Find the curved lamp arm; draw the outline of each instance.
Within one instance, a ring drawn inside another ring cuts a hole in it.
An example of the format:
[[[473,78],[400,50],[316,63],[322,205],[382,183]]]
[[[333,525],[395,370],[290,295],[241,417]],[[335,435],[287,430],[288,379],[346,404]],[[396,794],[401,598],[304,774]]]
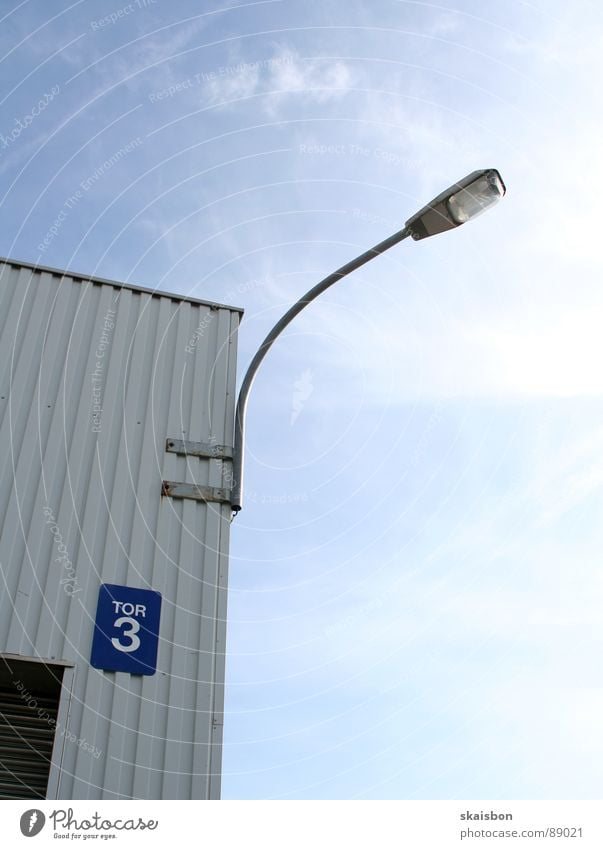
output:
[[[266,337],[250,364],[242,382],[236,406],[231,499],[232,510],[235,515],[242,509],[243,493],[243,471],[245,440],[245,420],[248,397],[256,374],[266,354],[276,339],[301,310],[328,288],[342,278],[409,236],[416,241],[457,227],[480,214],[501,199],[507,189],[497,169],[483,169],[471,173],[447,189],[407,220],[404,228],[351,261],[322,280],[293,305],[277,323]]]
[[[342,278],[384,252],[412,234],[411,228],[406,227],[349,262],[325,278],[311,289],[289,309],[268,334],[250,363],[241,385],[236,408],[235,419],[231,501],[232,510],[235,515],[243,508],[243,473],[245,442],[245,422],[248,397],[257,372],[266,354],[276,339],[295,317],[310,303],[332,285]]]

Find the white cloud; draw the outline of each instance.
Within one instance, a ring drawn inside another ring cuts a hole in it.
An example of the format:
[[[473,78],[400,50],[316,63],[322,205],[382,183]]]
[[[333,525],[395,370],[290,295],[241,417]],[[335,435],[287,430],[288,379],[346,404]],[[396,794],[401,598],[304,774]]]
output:
[[[221,67],[214,72],[215,77],[207,82],[206,89],[210,102],[225,105],[252,97],[263,92],[267,95],[262,100],[262,109],[270,115],[275,115],[284,98],[293,95],[302,95],[320,104],[342,96],[356,83],[357,75],[346,62],[339,60],[304,58],[290,50],[282,50],[270,58],[253,61],[234,61],[229,65]]]
[[[293,53],[288,53],[283,57],[286,61],[281,61],[275,66],[271,81],[276,90],[288,93],[303,92],[309,92],[319,103],[343,95],[353,85],[358,74],[352,71],[351,67],[342,60],[303,59]]]

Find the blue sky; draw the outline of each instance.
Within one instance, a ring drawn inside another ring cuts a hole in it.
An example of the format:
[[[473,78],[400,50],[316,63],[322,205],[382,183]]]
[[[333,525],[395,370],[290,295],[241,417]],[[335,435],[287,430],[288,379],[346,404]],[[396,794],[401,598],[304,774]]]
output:
[[[281,312],[321,277],[401,227],[407,217],[445,187],[475,168],[499,167],[509,190],[503,204],[464,228],[416,244],[406,242],[342,282],[304,312],[270,353],[250,401],[246,507],[233,525],[223,789],[225,798],[600,798],[603,790],[602,680],[603,404],[599,213],[603,13],[593,1],[420,3],[403,0],[270,0],[245,4],[154,1],[24,3],[1,3],[0,195],[3,214],[0,254],[243,306],[246,312],[240,335],[240,374]]]

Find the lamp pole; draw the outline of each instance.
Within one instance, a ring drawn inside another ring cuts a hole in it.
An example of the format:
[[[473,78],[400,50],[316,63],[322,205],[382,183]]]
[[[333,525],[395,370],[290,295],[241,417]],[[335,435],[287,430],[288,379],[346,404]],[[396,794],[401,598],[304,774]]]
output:
[[[242,509],[243,467],[244,459],[246,410],[249,394],[258,370],[269,349],[280,334],[289,324],[306,306],[339,280],[411,235],[410,230],[406,227],[357,257],[329,275],[311,289],[288,310],[267,335],[252,360],[242,382],[236,406],[233,461],[233,486],[231,494],[232,511],[236,514]]]
[[[336,282],[408,237],[419,240],[456,227],[475,217],[503,196],[505,192],[504,183],[495,169],[486,169],[472,173],[442,193],[408,220],[404,228],[360,255],[326,277],[312,288],[289,309],[267,335],[254,356],[243,378],[236,406],[235,418],[231,502],[232,511],[236,515],[243,507],[243,485],[246,411],[250,391],[259,368],[268,351],[281,333],[302,310]]]

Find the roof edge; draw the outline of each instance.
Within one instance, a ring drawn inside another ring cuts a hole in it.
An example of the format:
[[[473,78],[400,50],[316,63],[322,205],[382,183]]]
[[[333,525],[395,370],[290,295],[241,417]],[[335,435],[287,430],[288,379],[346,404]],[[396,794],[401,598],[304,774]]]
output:
[[[243,315],[244,308],[207,300],[194,298],[179,294],[158,289],[153,289],[146,287],[73,271],[66,269],[59,269],[35,263],[4,257],[0,257],[0,264],[9,265],[15,267],[28,268],[34,271],[49,273],[56,276],[72,278],[75,282],[89,282],[112,286],[113,288],[124,289],[148,294],[155,297],[164,297],[169,299],[193,304],[225,309]]]

